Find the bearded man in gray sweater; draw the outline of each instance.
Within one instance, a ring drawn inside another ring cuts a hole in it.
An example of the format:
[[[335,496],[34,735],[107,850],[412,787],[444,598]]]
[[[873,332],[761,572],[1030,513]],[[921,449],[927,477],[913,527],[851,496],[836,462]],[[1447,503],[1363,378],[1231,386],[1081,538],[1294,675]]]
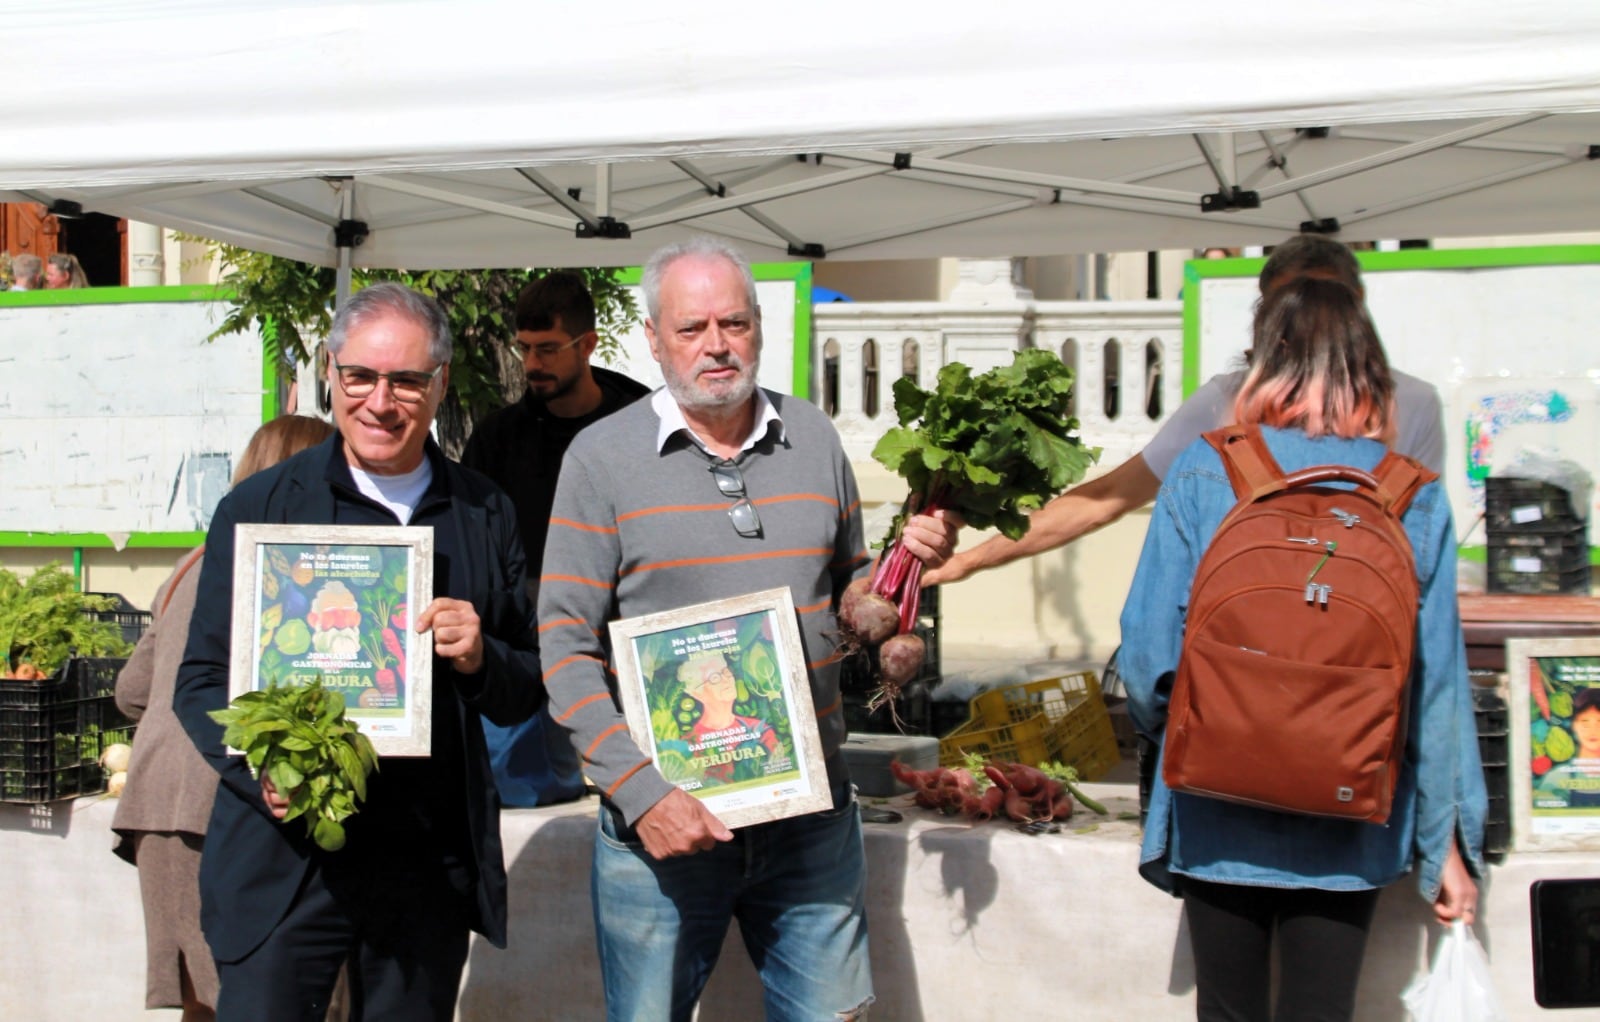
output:
[[[580,433],[562,464],[544,556],[539,611],[552,718],[568,730],[603,801],[591,879],[608,1020],[689,1020],[732,921],[737,918],[763,984],[768,1019],[862,1018],[873,997],[866,942],[864,853],[859,818],[840,749],[845,735],[835,645],[835,612],[846,585],[868,567],[855,478],[831,422],[816,406],[756,386],[762,339],[755,285],[744,257],[725,243],[700,237],[656,252],[645,269],[646,334],[667,385]],[[797,613],[833,802],[830,810],[729,830],[696,798],[668,782],[631,738],[615,694],[606,622],[774,588],[789,587]],[[931,567],[942,563],[952,551],[958,522],[942,514],[913,517],[902,536],[907,548]]]

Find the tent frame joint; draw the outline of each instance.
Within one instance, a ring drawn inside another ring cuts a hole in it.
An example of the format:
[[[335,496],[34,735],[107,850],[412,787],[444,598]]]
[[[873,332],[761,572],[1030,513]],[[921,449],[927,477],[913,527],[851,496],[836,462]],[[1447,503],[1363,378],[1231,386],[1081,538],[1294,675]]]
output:
[[[1325,217],[1302,221],[1299,227],[1299,232],[1303,234],[1316,234],[1331,235],[1339,233],[1341,229],[1341,225],[1336,217]]]
[[[622,240],[632,238],[630,225],[611,216],[600,216],[593,225],[586,222],[580,222],[576,225],[575,237],[582,239],[596,238]]]
[[[364,221],[349,219],[341,219],[334,227],[335,247],[343,249],[352,249],[361,245],[366,239],[369,233],[368,224]]]
[[[790,243],[787,247],[787,254],[792,257],[820,260],[826,258],[826,249],[823,244],[814,242],[799,243]]]
[[[1247,190],[1235,185],[1230,188],[1201,196],[1200,203],[1201,211],[1206,213],[1239,209],[1259,209],[1261,204],[1259,192],[1252,190]]]

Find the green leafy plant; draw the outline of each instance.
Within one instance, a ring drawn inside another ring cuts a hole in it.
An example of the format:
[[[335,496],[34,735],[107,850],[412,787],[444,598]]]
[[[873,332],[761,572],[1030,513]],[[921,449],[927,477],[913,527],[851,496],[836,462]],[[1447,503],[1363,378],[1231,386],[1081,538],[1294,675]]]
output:
[[[352,275],[353,290],[378,281],[394,281],[435,297],[448,315],[455,346],[450,372],[451,386],[437,421],[440,442],[448,454],[458,456],[472,425],[488,413],[521,396],[524,378],[520,358],[514,347],[514,307],[517,294],[528,282],[552,271],[545,269],[406,270],[357,268]],[[269,357],[285,382],[297,364],[309,361],[316,344],[329,333],[333,316],[335,277],[334,270],[187,235],[182,239],[206,243],[221,265],[219,292],[229,309],[208,340],[257,329],[266,343]],[[596,304],[597,356],[609,363],[621,354],[620,337],[641,319],[632,290],[619,282],[614,268],[578,268]]]
[[[319,679],[305,685],[274,685],[236,697],[227,708],[210,712],[210,716],[225,727],[223,743],[242,752],[256,776],[265,775],[290,802],[285,821],[304,816],[311,840],[326,851],[338,851],[346,842],[343,821],[357,811],[357,802],[366,798],[368,776],[378,768],[378,757],[369,739],[346,719],[344,699],[337,693],[324,690]]]
[[[847,652],[881,643],[874,669],[882,683],[867,702],[870,709],[891,700],[920,671],[925,655],[924,642],[913,634],[919,609],[922,565],[899,541],[909,516],[943,509],[958,512],[971,528],[994,528],[1016,540],[1029,528],[1027,515],[1082,477],[1101,452],[1085,446],[1075,432],[1079,422],[1071,415],[1072,371],[1052,352],[1030,349],[1017,352],[1012,363],[974,376],[968,366],[954,361],[940,369],[935,390],[924,390],[909,376],[896,381],[893,388],[898,423],[875,444],[872,457],[907,481],[909,493],[886,538],[871,579],[841,600],[840,620]]]
[[[57,562],[49,562],[23,579],[8,569],[0,568],[0,654],[7,677],[32,675],[35,670],[40,678],[53,675],[69,657],[125,657],[130,649],[116,623],[97,619],[95,614],[114,609],[118,602],[113,597],[90,595],[78,591],[76,578]]]

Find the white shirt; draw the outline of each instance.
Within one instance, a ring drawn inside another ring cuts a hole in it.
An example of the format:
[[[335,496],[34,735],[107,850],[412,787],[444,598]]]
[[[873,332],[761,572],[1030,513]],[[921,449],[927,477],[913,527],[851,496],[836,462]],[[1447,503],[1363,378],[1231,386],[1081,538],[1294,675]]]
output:
[[[417,468],[405,473],[393,475],[381,475],[369,473],[355,466],[350,467],[351,475],[359,492],[389,509],[402,524],[409,524],[412,513],[432,479],[431,464],[426,455]]]
[[[652,407],[660,421],[656,440],[658,454],[663,450],[668,439],[682,429],[702,450],[710,451],[708,444],[688,425],[681,408],[664,386],[654,391],[651,397]],[[773,424],[777,424],[779,440],[784,439],[782,420],[763,388],[757,387],[754,392],[755,414],[751,430],[739,449],[739,453],[749,450],[768,434]]]

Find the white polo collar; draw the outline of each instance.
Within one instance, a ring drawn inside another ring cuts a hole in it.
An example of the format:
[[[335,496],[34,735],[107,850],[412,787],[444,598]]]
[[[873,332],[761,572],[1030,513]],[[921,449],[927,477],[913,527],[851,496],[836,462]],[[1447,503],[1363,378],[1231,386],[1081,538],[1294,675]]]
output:
[[[688,424],[679,405],[664,386],[654,391],[651,398],[652,407],[658,416],[657,453],[661,453],[671,436],[681,430],[700,448],[709,452],[709,446]],[[758,386],[754,393],[756,408],[752,428],[739,449],[739,453],[749,450],[764,438],[776,423],[780,442],[786,438],[782,420],[764,389]]]

